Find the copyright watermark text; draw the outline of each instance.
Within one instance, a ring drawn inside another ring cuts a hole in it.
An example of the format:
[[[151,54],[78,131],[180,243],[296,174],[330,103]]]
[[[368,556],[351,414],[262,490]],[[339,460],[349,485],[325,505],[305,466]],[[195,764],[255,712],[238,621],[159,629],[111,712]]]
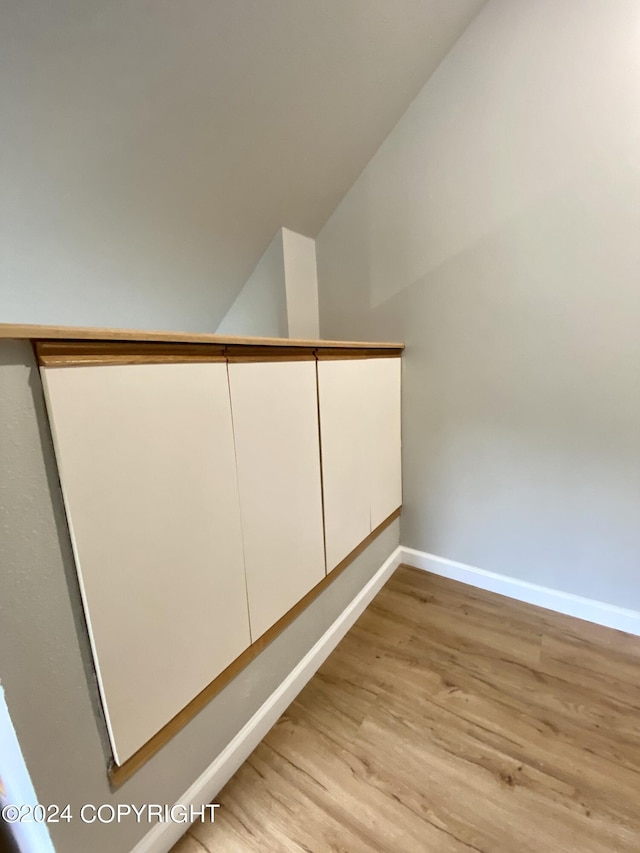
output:
[[[134,820],[138,823],[154,823],[152,822],[190,824],[198,820],[211,822],[215,821],[215,811],[221,804],[209,804],[200,806],[177,804],[171,806],[166,804],[146,804],[138,806],[131,804],[85,804],[79,807],[75,813],[70,805],[61,806],[53,804],[20,805],[8,803],[0,809],[0,818],[7,823],[50,823],[71,822],[75,818],[86,824],[99,823],[119,823],[125,820]]]

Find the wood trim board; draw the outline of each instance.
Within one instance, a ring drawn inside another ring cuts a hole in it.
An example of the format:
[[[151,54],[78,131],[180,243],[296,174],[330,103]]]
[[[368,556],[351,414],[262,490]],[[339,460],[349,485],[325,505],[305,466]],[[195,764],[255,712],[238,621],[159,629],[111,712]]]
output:
[[[236,362],[293,361],[333,360],[385,358],[400,357],[403,350],[396,348],[337,348],[330,350],[314,347],[267,345],[230,345],[197,343],[132,341],[63,341],[33,340],[33,344],[38,362],[42,367],[74,367],[108,365],[213,362],[221,361]]]
[[[124,783],[183,728],[243,669],[264,649],[334,581],[377,537],[385,529],[400,516],[402,507],[398,507],[331,571],[267,631],[238,657],[184,708],[135,753],[121,765],[111,764],[108,771],[111,787],[115,789]]]
[[[315,360],[315,351],[314,347],[280,346],[268,346],[260,345],[250,346],[230,345],[223,348],[229,362],[239,362],[274,361],[300,361]]]
[[[35,341],[34,346],[39,365],[46,367],[63,367],[80,366],[194,362],[225,362],[225,347],[217,345],[178,343],[170,345],[161,343],[139,342],[86,342],[64,341]]]
[[[363,359],[401,357],[404,347],[396,344],[386,346],[382,349],[376,345],[369,344],[366,348],[353,348],[349,345],[337,346],[327,349],[318,349],[316,355],[319,360],[340,360],[357,358],[358,359]]]

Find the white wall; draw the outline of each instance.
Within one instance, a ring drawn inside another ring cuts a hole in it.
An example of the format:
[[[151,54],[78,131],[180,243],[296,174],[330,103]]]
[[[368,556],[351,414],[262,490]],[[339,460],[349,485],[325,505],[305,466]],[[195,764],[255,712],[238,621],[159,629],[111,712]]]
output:
[[[319,327],[318,289],[315,240],[283,227],[282,232],[289,337],[301,339],[318,339],[320,335]]]
[[[319,336],[319,313],[315,240],[281,227],[229,310],[216,330],[217,334],[241,336],[284,337],[318,340]]]
[[[452,49],[319,234],[317,244],[322,335],[326,337],[406,340],[403,364],[403,418],[404,483],[403,544],[466,563],[623,606],[640,608],[637,568],[640,557],[640,226],[640,2],[636,0],[491,0]]]
[[[216,330],[217,334],[243,336],[288,337],[287,303],[286,299],[282,233],[280,228],[272,241]]]

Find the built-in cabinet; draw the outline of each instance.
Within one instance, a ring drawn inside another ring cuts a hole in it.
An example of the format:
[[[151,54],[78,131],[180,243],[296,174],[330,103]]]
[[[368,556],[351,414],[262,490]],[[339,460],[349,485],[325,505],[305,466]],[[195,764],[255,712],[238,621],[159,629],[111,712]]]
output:
[[[41,362],[47,404],[97,675],[116,764],[125,763],[220,675],[260,643],[308,594],[330,580],[332,571],[400,506],[400,358],[323,358],[312,350],[300,356],[219,357],[138,363],[98,358],[65,363],[64,358]]]
[[[370,505],[368,481],[369,477],[366,467],[368,454],[366,437],[367,425],[366,393],[364,388],[366,360],[361,359],[318,361],[319,411],[322,447],[322,459],[327,567],[330,571],[359,544],[371,531]]]
[[[397,358],[341,359],[318,360],[319,411],[321,434],[327,567],[329,571],[336,566],[401,503],[401,447],[400,378],[401,360]]]
[[[107,722],[116,761],[122,763],[184,707],[250,644],[234,441],[226,363],[163,364],[45,368],[43,374],[53,436],[82,593]]]
[[[401,449],[401,358],[377,358],[364,361],[365,369],[366,408],[367,456],[368,483],[372,531],[376,529],[402,502]]]
[[[229,375],[236,447],[247,589],[252,641],[258,639],[325,576],[325,566],[316,373],[315,359],[295,362],[229,363]]]

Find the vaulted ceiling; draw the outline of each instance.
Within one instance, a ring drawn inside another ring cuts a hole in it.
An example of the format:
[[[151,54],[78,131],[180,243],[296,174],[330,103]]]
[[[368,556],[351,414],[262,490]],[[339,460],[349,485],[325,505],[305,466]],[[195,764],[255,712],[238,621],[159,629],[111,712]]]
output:
[[[149,307],[149,325],[154,325],[153,302],[171,289],[181,289],[203,318],[200,327],[214,329],[280,225],[314,236],[458,36],[483,5],[483,0],[80,0],[2,0],[1,17],[3,204],[2,283],[32,288],[34,299],[53,300],[58,289],[88,307],[97,292],[110,291],[114,309],[121,300]]]

